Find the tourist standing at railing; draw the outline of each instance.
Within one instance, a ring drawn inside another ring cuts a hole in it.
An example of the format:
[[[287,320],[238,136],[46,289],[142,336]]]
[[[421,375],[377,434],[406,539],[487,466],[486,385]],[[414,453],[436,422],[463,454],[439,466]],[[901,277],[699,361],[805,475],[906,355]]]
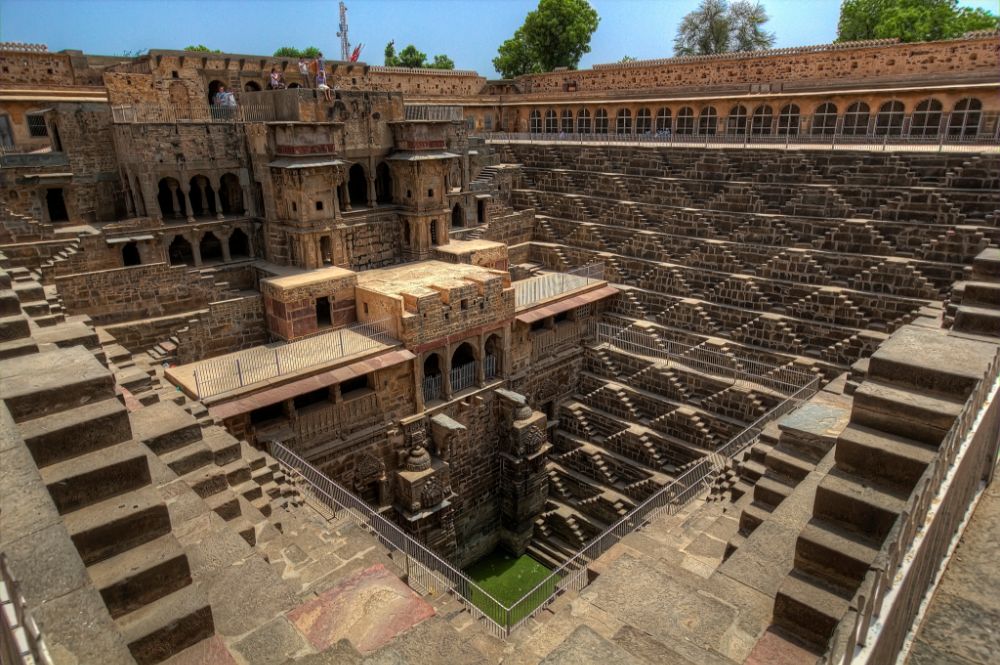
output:
[[[311,65],[314,76],[318,78],[319,72],[323,72],[325,68],[324,64],[323,53],[319,52],[317,56]]]
[[[303,80],[303,84],[306,88],[311,87],[311,83],[310,70],[311,66],[304,57],[300,57],[298,63],[298,70]]]
[[[272,67],[270,74],[269,86],[271,90],[285,89],[286,85],[283,79],[283,75],[276,67]]]

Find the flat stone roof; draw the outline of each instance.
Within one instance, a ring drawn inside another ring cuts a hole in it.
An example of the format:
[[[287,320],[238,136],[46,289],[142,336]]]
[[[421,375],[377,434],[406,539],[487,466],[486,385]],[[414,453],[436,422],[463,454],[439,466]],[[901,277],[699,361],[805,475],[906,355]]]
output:
[[[342,279],[357,274],[350,270],[338,267],[327,267],[306,272],[277,277],[268,278],[264,281],[273,286],[283,289],[290,289],[308,285]]]
[[[422,291],[429,291],[431,285],[444,285],[450,282],[459,282],[467,278],[482,280],[503,276],[504,272],[467,264],[453,264],[440,261],[431,260],[381,269],[365,271],[358,274],[358,287],[387,295],[398,296],[404,294],[418,294]]]
[[[439,246],[434,248],[436,252],[441,254],[462,255],[478,251],[506,247],[504,243],[480,239],[475,239],[471,240],[452,240],[446,245]]]

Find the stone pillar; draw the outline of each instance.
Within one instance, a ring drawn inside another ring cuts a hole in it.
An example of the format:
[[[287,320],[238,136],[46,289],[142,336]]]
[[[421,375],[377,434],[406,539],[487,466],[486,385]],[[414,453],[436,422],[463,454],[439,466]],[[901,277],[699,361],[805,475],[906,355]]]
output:
[[[193,256],[194,260],[195,267],[200,267],[202,264],[202,259],[200,251],[200,239],[191,242]]]
[[[442,390],[446,401],[451,399],[452,393],[452,389],[450,376],[452,367],[451,366],[451,361],[452,349],[446,346],[444,362],[445,367],[443,371],[442,384]]]
[[[415,378],[416,391],[415,395],[416,413],[421,413],[425,408],[425,403],[423,391],[423,360],[419,356],[413,359],[413,374]]]
[[[478,354],[475,365],[476,369],[476,378],[477,386],[482,387],[485,383],[485,378],[484,355],[482,346],[484,342],[481,335],[477,341]]]
[[[209,185],[209,179],[203,176],[199,176],[198,180],[200,191],[200,202],[201,208],[206,214],[209,213],[209,207],[207,193],[207,188]]]
[[[245,216],[250,216],[252,213],[252,205],[251,207],[252,198],[249,185],[244,185],[241,187],[243,206]]]
[[[190,197],[190,188],[182,188],[187,214],[187,222],[194,222],[195,220],[193,213],[193,209]]]
[[[377,199],[374,177],[368,177],[368,207],[372,208],[375,207]]]
[[[221,180],[217,180],[213,188],[216,210],[216,219],[224,219],[224,215],[220,193],[221,185]]]
[[[345,181],[339,185],[341,192],[341,196],[343,200],[344,204],[344,211],[350,211],[352,210],[347,182]]]
[[[232,231],[224,237],[220,239],[223,258],[223,262],[227,262],[231,261],[231,257],[229,245],[229,242]]]
[[[172,196],[174,212],[174,218],[181,218],[181,205],[180,200],[178,194],[178,188],[176,184],[170,183],[168,186]]]
[[[545,415],[528,407],[525,396],[499,388],[496,393],[500,400],[499,426],[501,430],[500,444],[501,460],[501,526],[500,541],[515,555],[524,554],[533,534],[534,521],[544,508],[548,494],[548,477],[546,469],[546,455],[551,446],[547,440]]]
[[[332,191],[333,197],[333,211],[335,219],[341,219],[342,217],[339,192],[338,193],[339,186],[335,186]]]

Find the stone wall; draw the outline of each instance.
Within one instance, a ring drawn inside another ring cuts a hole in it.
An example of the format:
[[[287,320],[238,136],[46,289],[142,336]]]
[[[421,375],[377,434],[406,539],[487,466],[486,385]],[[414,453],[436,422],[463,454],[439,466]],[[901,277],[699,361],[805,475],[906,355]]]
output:
[[[478,94],[486,83],[486,78],[473,71],[453,70],[434,70],[393,67],[372,66],[367,68],[367,79],[371,87],[376,90],[401,92],[407,95],[422,96],[468,96]]]
[[[69,55],[60,53],[36,52],[0,51],[0,84],[7,85],[37,85],[50,86],[54,85],[67,86],[74,84],[73,70]]]
[[[210,303],[208,308],[197,312],[196,317],[190,320],[186,330],[179,332],[178,359],[179,363],[188,363],[268,343],[268,335],[265,323],[263,299],[259,294]]]
[[[674,58],[600,66],[590,70],[557,72],[524,76],[518,79],[525,92],[573,92],[705,86],[761,84],[771,87],[794,82],[824,82],[883,79],[923,81],[975,76],[994,79],[1000,60],[1000,43],[994,33],[974,38],[911,44],[850,45],[844,44],[786,49],[748,54]]]
[[[163,316],[201,308],[210,303],[227,297],[227,285],[216,283],[214,276],[189,271],[186,266],[170,266],[164,263],[148,265],[55,277],[55,282],[68,314],[88,314],[97,325],[144,318]]]

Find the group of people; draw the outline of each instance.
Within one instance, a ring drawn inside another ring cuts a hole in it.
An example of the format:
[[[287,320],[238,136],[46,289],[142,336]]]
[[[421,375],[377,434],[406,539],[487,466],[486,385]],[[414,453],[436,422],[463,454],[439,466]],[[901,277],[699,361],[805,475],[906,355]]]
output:
[[[316,57],[310,61],[303,57],[299,57],[298,68],[306,87],[313,87],[323,92],[327,101],[332,101],[331,89],[327,82],[327,78],[324,65],[323,55],[321,51]],[[281,71],[276,67],[272,67],[268,87],[275,90],[283,89],[287,87]]]

